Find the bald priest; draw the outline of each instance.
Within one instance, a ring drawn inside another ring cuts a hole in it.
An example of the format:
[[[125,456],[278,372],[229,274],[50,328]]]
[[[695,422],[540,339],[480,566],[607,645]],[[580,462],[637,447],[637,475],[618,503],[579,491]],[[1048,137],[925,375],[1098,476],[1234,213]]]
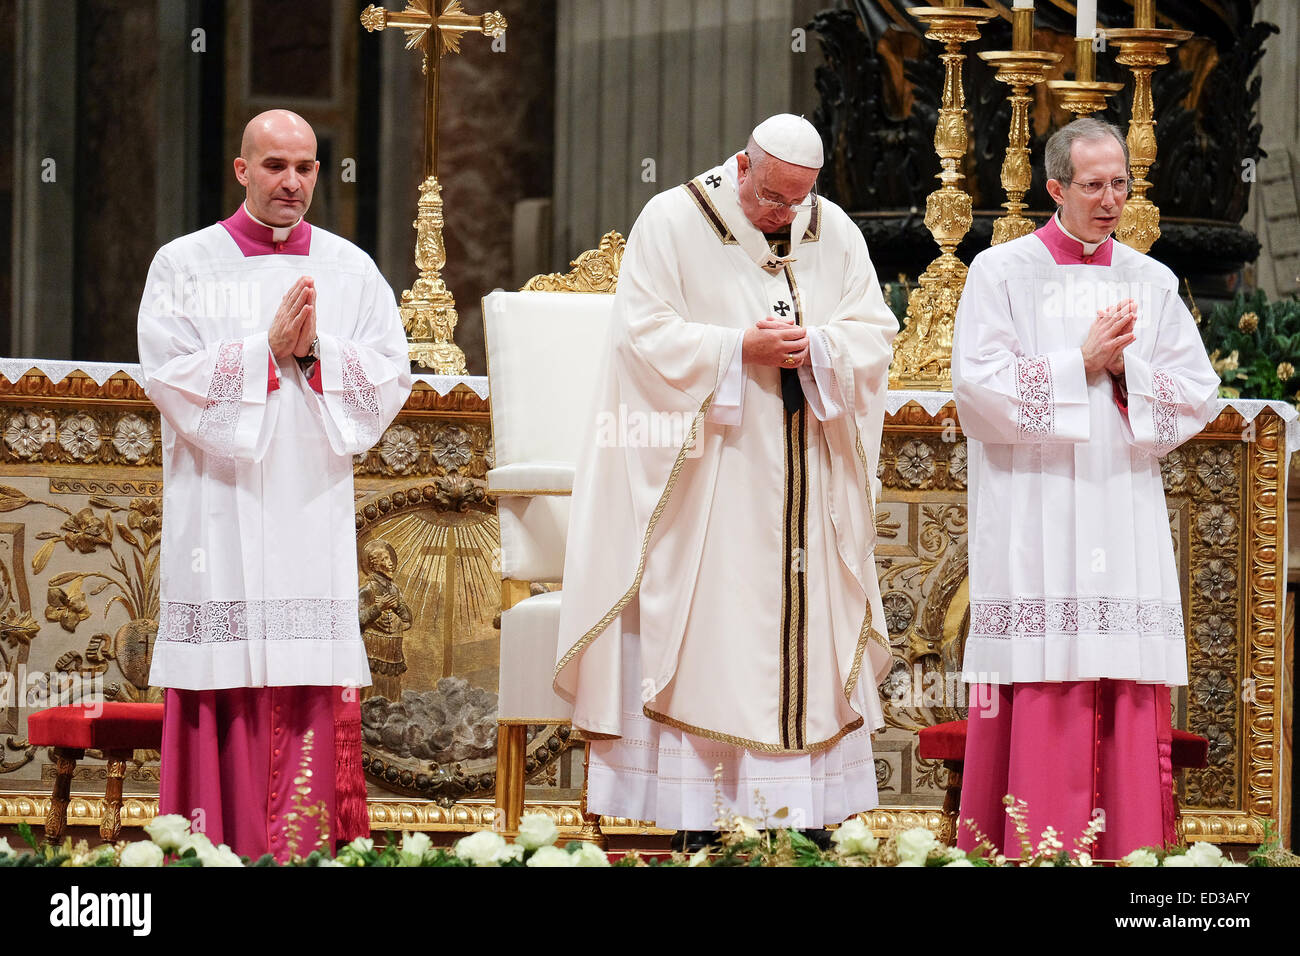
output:
[[[785,808],[779,825],[816,829],[878,804],[870,733],[883,724],[877,684],[890,662],[873,555],[875,476],[895,318],[887,306],[860,231],[842,210],[813,191],[823,158],[820,134],[802,118],[783,114],[760,123],[743,151],[647,203],[631,231],[623,260],[590,442],[578,464],[572,501],[555,688],[574,703],[574,725],[592,740],[587,803],[593,812],[646,820],[678,830],[713,830],[719,808],[760,820]],[[655,444],[597,434],[599,420],[619,420],[620,409],[640,420],[678,428],[673,442]]]
[[[164,501],[160,575],[160,618],[150,683],[166,689],[159,809],[187,816],[195,829],[249,857],[302,855],[340,835],[335,794],[335,708],[371,679],[358,621],[352,456],[372,446],[402,406],[411,388],[407,343],[392,291],[369,257],[349,242],[305,221],[319,169],[313,129],[297,114],[273,109],[249,122],[233,170],[247,197],[230,218],[163,246],[152,263],[139,316],[138,339],[146,392],[162,413]]]

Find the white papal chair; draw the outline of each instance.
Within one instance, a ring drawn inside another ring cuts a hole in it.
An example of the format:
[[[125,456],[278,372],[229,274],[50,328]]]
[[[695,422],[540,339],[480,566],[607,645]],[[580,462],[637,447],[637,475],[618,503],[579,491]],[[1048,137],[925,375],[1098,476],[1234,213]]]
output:
[[[532,583],[561,583],[574,470],[581,445],[587,436],[624,241],[615,231],[602,238],[600,246],[574,260],[572,273],[534,277],[520,292],[493,292],[482,300],[494,449],[494,467],[487,473],[488,491],[497,498],[500,524],[502,585],[496,805],[507,833],[516,833],[523,808],[526,771],[526,726],[570,721],[573,709],[552,688],[562,590],[529,595]]]

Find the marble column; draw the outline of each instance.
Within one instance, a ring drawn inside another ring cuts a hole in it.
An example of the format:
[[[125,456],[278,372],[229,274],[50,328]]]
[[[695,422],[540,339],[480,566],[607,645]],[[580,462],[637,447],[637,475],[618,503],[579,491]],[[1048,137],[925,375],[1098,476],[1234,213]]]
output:
[[[1300,292],[1300,144],[1300,17],[1300,10],[1293,0],[1260,0],[1255,19],[1276,24],[1281,31],[1267,38],[1258,73],[1261,89],[1258,113],[1264,126],[1260,145],[1268,157],[1257,159],[1256,182],[1250,193],[1250,206],[1241,224],[1256,234],[1263,245],[1255,267],[1255,283],[1273,297]]]
[[[67,358],[73,355],[75,201],[77,180],[76,122],[77,82],[77,0],[17,0],[15,55],[12,269],[13,307],[7,354],[17,356]]]

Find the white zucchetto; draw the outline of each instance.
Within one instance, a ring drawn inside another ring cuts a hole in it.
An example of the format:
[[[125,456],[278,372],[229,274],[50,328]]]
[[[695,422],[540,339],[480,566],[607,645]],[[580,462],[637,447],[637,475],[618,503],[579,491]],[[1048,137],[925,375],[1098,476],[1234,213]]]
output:
[[[783,112],[766,119],[753,130],[752,137],[755,143],[769,155],[781,161],[808,168],[819,169],[823,166],[824,158],[822,139],[814,126],[804,118]]]

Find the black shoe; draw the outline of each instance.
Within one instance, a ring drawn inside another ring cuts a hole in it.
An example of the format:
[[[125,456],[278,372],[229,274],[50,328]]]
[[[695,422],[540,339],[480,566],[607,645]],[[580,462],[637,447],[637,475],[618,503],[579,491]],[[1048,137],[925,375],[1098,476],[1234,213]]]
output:
[[[692,853],[716,844],[721,840],[721,833],[717,831],[688,831],[678,830],[670,839],[670,849],[677,852]]]

